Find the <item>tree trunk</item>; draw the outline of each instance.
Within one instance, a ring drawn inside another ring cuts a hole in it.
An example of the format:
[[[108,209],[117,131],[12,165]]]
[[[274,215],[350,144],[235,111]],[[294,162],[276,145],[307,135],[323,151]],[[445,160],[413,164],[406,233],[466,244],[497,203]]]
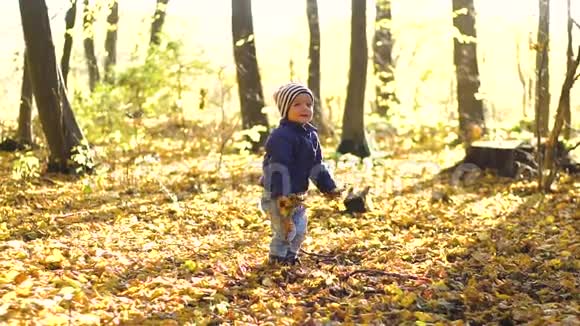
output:
[[[320,76],[320,30],[317,0],[307,0],[307,15],[310,34],[309,55],[308,82],[308,86],[312,91],[315,98],[314,105],[314,113],[313,124],[318,128],[320,135],[330,135],[332,131],[329,127],[324,117],[322,110],[320,90],[321,77]]]
[[[473,141],[482,134],[485,128],[485,124],[482,101],[476,98],[480,85],[477,57],[476,41],[461,42],[456,37],[454,40],[454,64],[456,68],[457,88],[457,97],[460,131],[463,142],[469,145]],[[466,8],[467,14],[454,15],[453,24],[463,36],[476,38],[474,0],[453,0],[453,12]]]
[[[33,145],[32,132],[32,109],[33,91],[30,77],[29,66],[26,59],[27,55],[25,49],[24,55],[23,78],[22,82],[21,95],[18,123],[17,140],[21,145]]]
[[[350,153],[362,158],[370,156],[370,151],[365,137],[364,120],[364,105],[368,52],[366,33],[366,1],[352,0],[351,35],[350,60],[349,77],[342,129],[341,142],[338,147],[337,151],[341,153]]]
[[[571,13],[571,0],[567,0],[567,36],[568,40],[567,51],[567,70],[572,69],[574,61],[574,55],[572,45],[573,41],[572,36],[573,23]],[[571,106],[569,96],[567,103],[564,103],[564,126],[563,135],[564,139],[570,139],[571,133]]]
[[[393,42],[390,28],[386,25],[392,20],[391,7],[391,0],[378,0],[376,3],[376,8],[375,31],[373,39],[373,66],[377,84],[375,90],[376,94],[375,103],[376,112],[382,116],[386,116],[390,105],[396,101],[396,97],[393,84],[394,80],[393,63],[392,56]]]
[[[118,23],[119,19],[118,10],[118,0],[112,0],[110,8],[110,12],[107,18],[107,31],[105,43],[106,57],[105,56],[104,69],[105,81],[108,83],[112,83],[114,79],[114,67],[116,64]]]
[[[94,90],[97,84],[100,80],[99,70],[95,53],[94,38],[94,14],[89,6],[89,0],[84,0],[83,16],[84,48],[88,67],[89,77],[89,86],[91,91],[95,91]]]
[[[161,33],[163,25],[165,20],[166,14],[166,10],[169,0],[157,0],[156,10],[154,14],[151,29],[150,43],[150,47],[153,46],[159,46],[161,41]]]
[[[240,100],[243,129],[249,129],[257,125],[268,126],[267,116],[261,110],[265,106],[260,76],[257,63],[251,6],[251,0],[232,0],[232,27],[234,56],[236,67],[238,87]],[[253,144],[253,150],[257,151],[264,143],[267,133],[263,131],[259,141]]]
[[[544,165],[547,170],[549,170],[549,174],[545,182],[541,182],[540,186],[544,192],[549,192],[552,184],[557,175],[558,166],[555,161],[556,147],[559,135],[564,126],[565,120],[565,108],[570,102],[570,90],[573,86],[575,82],[580,76],[575,74],[580,64],[580,48],[579,46],[576,60],[571,63],[567,70],[566,76],[563,84],[555,118],[553,127],[549,135],[545,148],[545,155]]]
[[[49,165],[52,170],[63,172],[75,172],[70,170],[69,160],[76,146],[80,145],[84,137],[76,121],[69,104],[63,79],[56,61],[54,45],[52,39],[46,4],[44,0],[19,0],[24,37],[27,50],[27,60],[34,94],[36,101],[43,130],[47,140],[50,153],[50,160]]]
[[[72,31],[74,27],[76,19],[77,4],[77,0],[71,0],[71,6],[68,10],[66,14],[65,21],[66,26],[65,35],[65,40],[62,58],[61,59],[61,68],[65,85],[67,85],[68,79],[69,67],[72,48],[73,40],[72,35]]]
[[[527,85],[526,81],[526,77],[524,73],[524,70],[522,66],[521,53],[521,46],[519,40],[516,44],[516,54],[517,68],[519,80],[521,84],[522,90],[522,113],[524,118],[528,117],[527,116],[527,105],[528,107],[527,98],[527,90],[530,85]]]
[[[547,136],[549,129],[549,118],[550,96],[549,87],[550,83],[549,68],[549,19],[550,11],[549,0],[539,0],[539,21],[537,37],[536,68],[536,90],[535,117],[539,130],[536,130],[536,134],[543,136]]]

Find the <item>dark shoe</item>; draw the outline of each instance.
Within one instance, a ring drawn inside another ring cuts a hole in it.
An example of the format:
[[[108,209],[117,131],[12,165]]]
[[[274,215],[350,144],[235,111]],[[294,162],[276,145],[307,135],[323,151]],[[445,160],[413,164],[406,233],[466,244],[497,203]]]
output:
[[[286,258],[281,257],[272,255],[270,255],[269,258],[269,263],[272,264],[285,265],[287,262]]]
[[[296,253],[290,252],[289,251],[285,259],[287,263],[287,264],[292,265],[300,264],[300,262],[299,258],[298,258]]]

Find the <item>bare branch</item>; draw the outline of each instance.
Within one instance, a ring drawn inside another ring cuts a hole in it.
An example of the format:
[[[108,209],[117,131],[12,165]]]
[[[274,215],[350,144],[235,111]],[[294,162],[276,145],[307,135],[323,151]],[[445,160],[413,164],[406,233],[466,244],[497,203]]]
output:
[[[315,253],[306,251],[307,250],[301,249],[300,250],[301,252],[307,255],[308,255],[321,258],[336,258],[336,256],[334,255],[327,255]]]
[[[577,143],[566,151],[568,153],[574,150],[580,146],[580,142]]]
[[[365,274],[371,276],[383,276],[403,279],[404,280],[410,280],[408,279],[415,280],[430,283],[433,281],[429,278],[413,275],[403,274],[392,272],[386,272],[381,270],[369,269],[358,269],[360,270],[355,270],[346,275],[346,279],[353,276],[357,274]]]
[[[580,28],[580,24],[576,21],[573,19],[571,19],[572,22],[575,26],[576,24],[576,27]]]

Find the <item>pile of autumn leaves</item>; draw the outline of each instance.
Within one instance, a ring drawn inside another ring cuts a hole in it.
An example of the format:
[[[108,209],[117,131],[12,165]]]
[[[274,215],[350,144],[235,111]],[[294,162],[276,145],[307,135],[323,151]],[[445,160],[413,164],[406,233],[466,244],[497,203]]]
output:
[[[266,264],[270,226],[257,207],[261,189],[250,181],[259,174],[259,157],[227,155],[219,172],[215,171],[217,156],[189,157],[159,148],[160,163],[130,167],[130,174],[140,176],[127,182],[128,172],[121,169],[79,179],[50,176],[24,183],[10,180],[10,166],[0,168],[0,321],[18,324],[24,321],[53,325],[146,324],[262,323],[287,324],[311,322],[466,325],[494,323],[544,325],[578,323],[579,242],[579,180],[565,175],[552,195],[536,195],[533,182],[501,179],[487,173],[467,184],[449,186],[449,179],[424,172],[408,173],[396,188],[392,183],[403,161],[449,161],[449,157],[422,154],[383,161],[381,165],[335,162],[337,181],[361,187],[371,182],[372,211],[362,215],[343,215],[340,201],[328,202],[314,191],[309,199],[309,235],[298,267],[273,267]],[[444,192],[450,200],[438,200],[433,192]]]

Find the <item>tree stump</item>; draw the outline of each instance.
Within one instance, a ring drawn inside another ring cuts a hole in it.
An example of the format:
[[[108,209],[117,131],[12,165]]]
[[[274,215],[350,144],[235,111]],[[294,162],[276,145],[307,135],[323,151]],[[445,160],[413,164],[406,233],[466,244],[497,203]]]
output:
[[[511,140],[506,140],[502,141],[480,141],[474,142],[467,152],[462,164],[471,163],[477,165],[481,170],[490,169],[496,171],[499,176],[513,178],[520,176],[524,170],[536,175],[538,171],[538,164],[535,155],[538,151],[536,147],[525,141]],[[574,161],[570,155],[569,149],[567,149],[563,142],[558,141],[554,149],[554,156],[559,167],[568,173],[573,174],[580,172],[580,164]],[[539,153],[545,153],[545,140],[540,146]]]
[[[523,164],[533,169],[537,169],[537,164],[533,156],[534,150],[533,146],[522,141],[512,140],[506,141],[480,141],[474,142],[468,150],[463,163],[471,163],[476,165],[482,169],[492,169],[500,176],[513,178],[517,176],[521,165]]]

